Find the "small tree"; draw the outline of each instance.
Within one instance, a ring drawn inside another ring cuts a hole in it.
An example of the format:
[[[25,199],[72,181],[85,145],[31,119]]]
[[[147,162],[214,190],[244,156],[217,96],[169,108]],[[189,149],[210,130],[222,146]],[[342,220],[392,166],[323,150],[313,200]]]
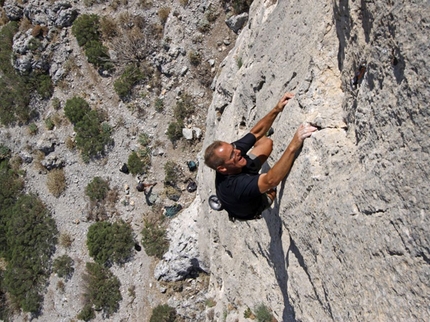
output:
[[[66,116],[70,121],[73,124],[75,124],[82,120],[83,118],[91,109],[89,105],[82,97],[76,96],[71,99],[67,100],[65,105],[64,112]]]
[[[76,37],[79,46],[83,47],[89,42],[93,40],[99,40],[99,17],[94,14],[89,15],[87,14],[83,14],[78,17],[73,23],[72,30],[73,35]]]
[[[175,309],[166,304],[162,305],[159,305],[153,309],[152,316],[151,314],[150,322],[173,322],[176,320],[176,316],[177,314]]]
[[[145,250],[146,254],[150,256],[154,256],[158,258],[162,258],[162,257],[167,251],[169,247],[168,239],[167,241],[166,236],[166,231],[163,227],[159,226],[157,222],[145,220],[145,224],[142,233],[142,244]]]
[[[54,260],[53,265],[53,270],[59,277],[63,277],[66,279],[68,279],[72,277],[74,270],[74,266],[73,268],[74,263],[73,259],[70,256],[66,255],[62,255]]]
[[[79,315],[81,319],[87,321],[95,317],[93,313],[93,308],[96,310],[102,310],[104,317],[108,318],[119,309],[119,303],[122,299],[120,288],[121,284],[118,278],[106,268],[99,264],[87,262],[86,267],[86,273],[84,276],[85,288],[85,292],[84,296],[87,303]]]
[[[99,202],[105,199],[110,189],[108,180],[105,180],[100,177],[94,177],[92,181],[89,183],[85,189],[85,194],[93,201],[99,201]]]
[[[102,222],[97,222],[90,226],[87,235],[87,244],[90,256],[99,264],[109,266],[113,263],[123,264],[133,255],[133,248],[135,243],[130,225],[129,225],[121,221],[116,223]]]

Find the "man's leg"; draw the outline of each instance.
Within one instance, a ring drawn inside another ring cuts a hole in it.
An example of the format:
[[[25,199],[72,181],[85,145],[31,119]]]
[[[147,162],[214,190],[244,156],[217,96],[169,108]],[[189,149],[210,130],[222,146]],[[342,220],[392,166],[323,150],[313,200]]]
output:
[[[261,163],[262,164],[267,160],[271,153],[273,148],[273,140],[267,137],[263,137],[259,140],[258,140],[251,151],[253,155],[257,156]]]

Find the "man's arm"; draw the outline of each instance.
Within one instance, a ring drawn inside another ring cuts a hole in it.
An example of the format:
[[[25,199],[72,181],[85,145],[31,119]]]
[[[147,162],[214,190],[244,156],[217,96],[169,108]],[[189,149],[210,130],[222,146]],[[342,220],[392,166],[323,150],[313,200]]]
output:
[[[290,93],[286,93],[272,110],[255,125],[250,131],[255,136],[257,141],[265,135],[268,131],[269,130],[278,114],[283,111],[284,108],[290,99],[294,97],[294,94]]]
[[[283,154],[279,160],[268,172],[259,176],[258,185],[260,192],[263,193],[272,188],[276,187],[287,175],[290,171],[294,161],[296,152],[300,149],[305,139],[311,136],[312,133],[318,129],[308,124],[301,124],[295,134],[292,140]]]

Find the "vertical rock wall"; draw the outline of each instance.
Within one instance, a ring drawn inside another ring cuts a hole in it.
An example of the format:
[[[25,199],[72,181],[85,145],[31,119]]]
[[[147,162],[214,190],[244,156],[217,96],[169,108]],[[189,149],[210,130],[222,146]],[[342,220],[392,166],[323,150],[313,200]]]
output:
[[[430,6],[428,1],[326,1],[290,1],[254,0],[246,27],[241,31],[234,49],[224,61],[222,70],[216,80],[214,98],[209,110],[205,146],[217,139],[233,141],[243,134],[273,107],[285,91],[295,92],[295,98],[274,123],[274,150],[269,162],[272,166],[285,149],[298,125],[304,121],[313,121],[321,129],[307,140],[287,180],[278,187],[278,197],[272,211],[264,213],[264,220],[230,223],[225,213],[217,213],[207,208],[207,198],[214,190],[214,173],[202,166],[199,175],[200,190],[195,222],[199,229],[198,245],[201,263],[211,272],[210,295],[216,302],[215,313],[218,318],[227,315],[226,321],[245,320],[243,313],[247,307],[253,308],[262,303],[271,308],[278,321],[424,321],[430,314],[430,278],[429,159],[429,109],[427,103],[430,93],[428,56],[429,52]],[[350,84],[362,63],[367,68],[363,77]]]

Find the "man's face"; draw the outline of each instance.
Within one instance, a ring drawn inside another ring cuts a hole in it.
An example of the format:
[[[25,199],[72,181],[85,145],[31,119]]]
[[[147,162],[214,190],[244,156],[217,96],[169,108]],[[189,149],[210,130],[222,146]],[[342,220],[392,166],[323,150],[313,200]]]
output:
[[[246,159],[242,157],[240,149],[236,149],[235,144],[230,144],[226,142],[223,142],[220,147],[216,150],[216,154],[221,157],[224,161],[224,163],[216,169],[220,172],[228,174],[231,173],[236,173],[240,171],[246,164]]]

